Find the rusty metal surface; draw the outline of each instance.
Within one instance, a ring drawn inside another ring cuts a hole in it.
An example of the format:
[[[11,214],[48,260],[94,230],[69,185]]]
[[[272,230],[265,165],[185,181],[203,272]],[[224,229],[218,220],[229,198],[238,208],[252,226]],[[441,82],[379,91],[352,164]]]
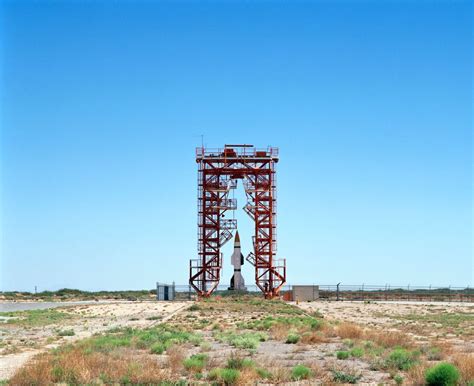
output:
[[[235,200],[229,199],[229,192],[236,188],[238,179],[243,179],[247,202],[244,211],[255,221],[255,231],[253,242],[254,249],[247,260],[255,266],[255,283],[268,299],[277,296],[286,280],[286,263],[284,259],[276,260],[276,189],[275,166],[279,159],[278,148],[257,149],[251,145],[225,145],[225,148],[211,149],[202,147],[196,149],[196,161],[198,165],[198,258],[190,261],[189,283],[201,297],[208,297],[215,291],[219,283],[222,264],[221,247],[232,238],[232,233],[237,227],[237,220],[222,219],[226,211],[235,210],[237,206]]]

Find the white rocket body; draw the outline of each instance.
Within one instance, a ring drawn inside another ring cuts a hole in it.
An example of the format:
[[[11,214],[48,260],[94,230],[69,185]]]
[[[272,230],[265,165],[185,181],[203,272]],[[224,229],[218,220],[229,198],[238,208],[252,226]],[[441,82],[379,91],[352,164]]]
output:
[[[234,272],[230,285],[229,289],[245,291],[246,290],[245,283],[241,271],[241,267],[244,262],[244,258],[241,252],[240,239],[239,235],[237,230],[234,242],[234,249],[233,253],[231,257],[231,263],[234,267]]]

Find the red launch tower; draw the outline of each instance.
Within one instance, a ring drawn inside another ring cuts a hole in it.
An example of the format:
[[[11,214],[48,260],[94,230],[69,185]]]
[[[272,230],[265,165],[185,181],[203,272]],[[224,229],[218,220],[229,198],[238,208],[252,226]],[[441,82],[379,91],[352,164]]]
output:
[[[209,297],[219,284],[222,261],[220,248],[232,238],[232,231],[237,228],[237,220],[224,218],[226,212],[237,208],[237,200],[229,198],[229,191],[236,188],[238,179],[242,179],[247,198],[247,202],[243,209],[255,221],[255,234],[253,238],[253,250],[245,259],[255,267],[255,278],[256,284],[268,299],[277,296],[286,279],[285,259],[276,260],[276,188],[275,165],[278,161],[278,148],[257,149],[252,145],[225,145],[224,149],[210,149],[202,147],[196,149],[196,161],[199,167],[198,172],[198,259],[190,260],[190,284],[197,292],[200,297]]]

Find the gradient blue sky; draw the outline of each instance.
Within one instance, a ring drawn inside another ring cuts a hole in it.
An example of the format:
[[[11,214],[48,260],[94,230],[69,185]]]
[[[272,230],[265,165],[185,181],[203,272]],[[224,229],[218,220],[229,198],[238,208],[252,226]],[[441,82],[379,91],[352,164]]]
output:
[[[57,289],[63,287],[86,289],[127,289],[152,288],[156,280],[188,283],[188,259],[196,256],[196,168],[193,150],[202,140],[211,148],[234,142],[279,146],[281,158],[278,168],[278,222],[279,256],[286,258],[289,283],[350,284],[473,285],[472,224],[472,7],[470,2],[235,2],[46,2],[3,2],[1,12],[2,206],[1,290]],[[251,221],[241,210],[238,217],[245,255],[251,244]],[[226,264],[223,285],[231,276],[229,243],[224,249]],[[244,273],[249,284],[253,275],[247,263]],[[236,195],[244,206],[242,186]]]

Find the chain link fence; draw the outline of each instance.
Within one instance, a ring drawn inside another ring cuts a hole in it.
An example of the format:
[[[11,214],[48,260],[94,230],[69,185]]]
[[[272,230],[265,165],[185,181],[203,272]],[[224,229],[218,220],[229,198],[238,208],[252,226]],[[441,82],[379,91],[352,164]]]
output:
[[[314,285],[315,288],[319,286],[319,300],[324,301],[414,301],[437,302],[474,302],[474,288],[466,287],[451,287],[417,286],[407,285],[403,286],[393,285],[368,285],[364,284],[356,285],[351,285],[334,284],[330,285]],[[195,292],[190,285],[176,285],[172,284],[173,300],[195,300],[197,297]],[[236,295],[237,291],[229,291],[227,285],[219,285],[213,296],[229,296]],[[283,287],[281,291],[282,298],[292,300],[292,292],[293,286],[288,284]],[[247,285],[247,291],[244,293],[251,296],[262,296],[262,293],[256,285]]]

